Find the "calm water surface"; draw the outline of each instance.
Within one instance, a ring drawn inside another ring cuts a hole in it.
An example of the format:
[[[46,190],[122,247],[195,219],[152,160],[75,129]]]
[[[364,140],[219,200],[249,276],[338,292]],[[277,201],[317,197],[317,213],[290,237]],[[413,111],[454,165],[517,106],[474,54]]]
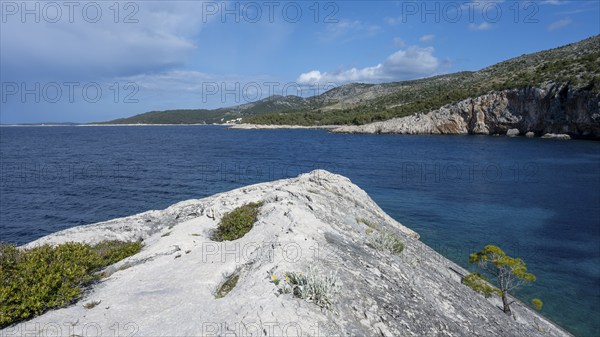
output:
[[[249,184],[290,177],[319,168],[342,174],[367,191],[380,206],[398,221],[420,233],[423,241],[460,265],[467,267],[468,254],[490,243],[500,245],[507,253],[523,257],[539,281],[517,293],[526,302],[537,296],[544,301],[543,313],[578,336],[600,336],[600,314],[600,142],[568,141],[476,136],[333,135],[321,130],[230,130],[215,126],[175,126],[171,127],[0,127],[0,240],[21,244],[62,229],[166,207],[181,200],[203,197]]]

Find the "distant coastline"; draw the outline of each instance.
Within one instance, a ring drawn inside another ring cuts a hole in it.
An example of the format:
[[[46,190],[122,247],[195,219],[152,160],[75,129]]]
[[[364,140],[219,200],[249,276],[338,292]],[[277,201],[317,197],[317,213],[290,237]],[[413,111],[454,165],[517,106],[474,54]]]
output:
[[[0,124],[0,127],[62,127],[66,126],[79,127],[89,127],[120,126],[229,126],[233,124],[204,124],[200,123],[196,124],[154,124],[150,123],[144,124],[114,124],[94,123],[88,124],[84,123],[80,124],[74,123],[67,123],[63,124],[57,123],[42,123],[38,124]]]

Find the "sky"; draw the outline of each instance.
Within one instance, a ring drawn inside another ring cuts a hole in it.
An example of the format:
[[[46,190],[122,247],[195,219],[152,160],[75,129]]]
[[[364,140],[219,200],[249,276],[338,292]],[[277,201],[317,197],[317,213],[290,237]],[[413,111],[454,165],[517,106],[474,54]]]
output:
[[[158,1],[83,1],[29,2],[0,0],[0,123],[86,122],[105,121],[151,111],[173,109],[218,108],[251,102],[274,94],[310,96],[340,85],[354,82],[376,83],[414,79],[467,70],[478,70],[510,58],[579,41],[600,33],[600,2],[559,0],[521,1],[508,0],[412,1]]]

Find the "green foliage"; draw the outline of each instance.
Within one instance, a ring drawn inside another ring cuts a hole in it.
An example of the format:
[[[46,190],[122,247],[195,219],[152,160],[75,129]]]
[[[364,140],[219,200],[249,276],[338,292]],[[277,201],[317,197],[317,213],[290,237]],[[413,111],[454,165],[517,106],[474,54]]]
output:
[[[507,294],[511,291],[517,288],[535,281],[537,277],[527,271],[525,262],[519,258],[513,258],[507,255],[503,250],[496,246],[492,245],[486,245],[482,251],[470,254],[469,263],[474,263],[494,278],[497,285],[504,304],[504,312],[510,315],[510,309]]]
[[[251,230],[258,217],[260,207],[264,204],[262,201],[257,203],[249,203],[237,208],[223,216],[216,230],[213,235],[213,239],[216,241],[229,241],[238,239],[242,237]]]
[[[279,293],[284,294],[292,294],[296,297],[315,304],[324,309],[332,309],[335,297],[341,289],[339,278],[335,274],[331,273],[327,276],[320,275],[310,267],[308,273],[294,272],[288,272],[284,273],[283,283],[276,275],[271,275],[271,282],[278,286]]]
[[[483,295],[487,298],[494,294],[500,295],[499,290],[491,285],[485,277],[478,273],[474,272],[469,274],[463,278],[462,283],[468,286],[477,292]]]
[[[101,260],[100,267],[108,266],[126,258],[127,257],[137,254],[141,250],[142,246],[142,242],[126,242],[115,240],[111,240],[107,241],[103,241],[93,246],[92,249],[100,256]]]
[[[154,111],[127,118],[111,121],[106,123],[125,124],[200,124],[221,123],[243,117],[243,123],[269,124],[318,125],[358,125],[421,113],[425,113],[443,106],[496,91],[532,87],[538,87],[550,82],[567,84],[576,89],[586,88],[596,93],[600,91],[600,35],[591,38],[562,47],[522,56],[496,64],[475,72],[462,72],[409,81],[386,83],[376,85],[355,83],[337,87],[320,95],[307,98],[295,96],[273,96],[245,105],[209,110],[204,109],[184,110]]]
[[[236,118],[237,116],[233,114],[218,110],[194,109],[196,110],[178,110],[156,111],[149,112],[130,117],[105,122],[105,124],[197,124],[220,123],[224,120]]]
[[[93,246],[80,243],[67,243],[56,246],[44,245],[29,249],[18,249],[15,245],[0,243],[0,328],[42,313],[52,308],[68,305],[79,298],[85,286],[94,280],[93,273],[104,267],[136,253],[142,248],[140,242],[128,243],[116,241],[106,241]]]
[[[309,105],[284,113],[277,111],[254,115],[244,119],[245,123],[270,124],[322,125],[360,125],[393,118],[428,112],[449,104],[486,94],[493,91],[531,87],[539,87],[549,82],[568,84],[577,90],[586,87],[597,93],[600,89],[599,81],[600,69],[600,35],[586,40],[559,48],[521,56],[489,67],[476,72],[463,72],[439,76],[418,80],[381,84],[377,86],[365,84],[351,84],[333,89],[319,96],[308,98]],[[365,99],[355,99],[363,94]]]
[[[226,278],[225,282],[221,285],[215,294],[215,298],[219,299],[224,297],[236,286],[239,279],[239,274],[235,273]]]
[[[531,302],[535,309],[539,311],[540,310],[541,310],[543,306],[543,302],[539,299],[537,298],[533,298]]]

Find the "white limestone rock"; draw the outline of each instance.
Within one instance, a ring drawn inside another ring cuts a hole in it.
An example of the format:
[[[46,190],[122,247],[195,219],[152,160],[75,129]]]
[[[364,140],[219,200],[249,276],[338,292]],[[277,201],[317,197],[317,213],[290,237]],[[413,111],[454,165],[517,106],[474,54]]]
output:
[[[111,221],[68,229],[34,241],[27,246],[77,241],[94,243],[106,239],[143,240],[144,246],[141,252],[109,267],[111,275],[92,287],[78,303],[65,308],[57,309],[3,330],[1,336],[21,336],[27,333],[46,335],[204,336],[252,336],[570,336],[553,324],[518,302],[512,305],[515,318],[506,316],[497,306],[497,300],[488,300],[461,284],[461,276],[467,272],[418,240],[418,234],[402,225],[383,212],[367,194],[348,179],[320,169],[295,178],[249,186],[203,199],[181,202],[161,211],[151,211]],[[281,294],[269,277],[273,274],[281,276],[286,272],[307,272],[310,268],[324,276],[333,271],[341,281],[341,292],[334,297],[333,310],[324,310],[314,304],[287,294]],[[246,203],[264,201],[258,220],[251,231],[237,241],[213,242],[210,235],[224,214]],[[374,249],[367,240],[372,227],[377,231],[389,231],[400,237],[406,247],[398,256]],[[237,285],[224,298],[216,299],[214,293],[227,277],[235,272],[240,276]],[[82,305],[93,301],[101,303],[87,310]],[[370,227],[361,219],[368,219]]]

